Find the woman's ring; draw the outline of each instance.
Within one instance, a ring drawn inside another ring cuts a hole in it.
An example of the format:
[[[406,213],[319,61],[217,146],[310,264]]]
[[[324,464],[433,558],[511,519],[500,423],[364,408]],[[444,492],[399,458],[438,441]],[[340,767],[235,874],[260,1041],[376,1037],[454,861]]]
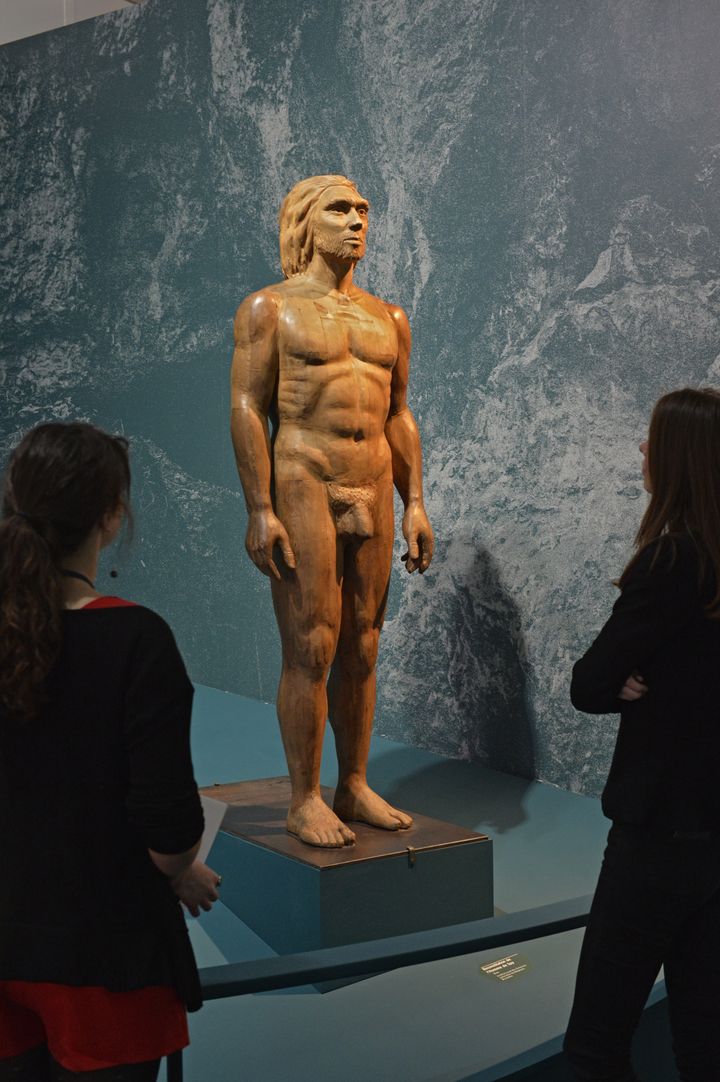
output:
[[[218,875],[216,882],[216,887],[219,889],[222,883],[222,875]]]

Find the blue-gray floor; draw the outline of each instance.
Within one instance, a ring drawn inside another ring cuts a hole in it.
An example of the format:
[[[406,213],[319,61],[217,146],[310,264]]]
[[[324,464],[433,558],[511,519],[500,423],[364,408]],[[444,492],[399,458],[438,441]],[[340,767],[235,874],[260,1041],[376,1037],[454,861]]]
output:
[[[191,1018],[191,1046],[184,1056],[187,1082],[311,1082],[386,1080],[397,1082],[454,1082],[471,1077],[490,1082],[535,1062],[558,1049],[567,1016],[582,932],[573,932],[520,945],[517,950],[529,964],[524,973],[504,983],[485,977],[479,966],[514,949],[471,955],[404,969],[353,984],[324,995],[288,993],[245,997],[211,1003]],[[506,913],[593,892],[607,828],[598,801],[466,763],[452,761],[377,737],[371,750],[370,782],[387,798],[403,807],[487,833],[494,838],[495,905]],[[197,688],[192,746],[199,785],[278,775],[286,770],[273,707],[212,689]],[[272,952],[220,903],[191,926],[193,941],[200,966],[257,957]],[[323,784],[334,785],[334,755],[330,736],[324,757]]]

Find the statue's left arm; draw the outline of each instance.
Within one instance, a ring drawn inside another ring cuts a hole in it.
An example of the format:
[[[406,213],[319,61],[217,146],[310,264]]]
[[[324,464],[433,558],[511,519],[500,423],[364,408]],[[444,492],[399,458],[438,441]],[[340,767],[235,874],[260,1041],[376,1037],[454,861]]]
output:
[[[418,428],[407,403],[411,333],[407,317],[401,308],[387,304],[387,310],[396,327],[398,346],[398,355],[392,374],[390,406],[385,428],[385,435],[392,452],[393,479],[405,507],[402,528],[408,549],[402,558],[409,573],[419,568],[421,574],[427,569],[432,559],[434,544],[433,532],[424,508],[422,482],[422,455]]]

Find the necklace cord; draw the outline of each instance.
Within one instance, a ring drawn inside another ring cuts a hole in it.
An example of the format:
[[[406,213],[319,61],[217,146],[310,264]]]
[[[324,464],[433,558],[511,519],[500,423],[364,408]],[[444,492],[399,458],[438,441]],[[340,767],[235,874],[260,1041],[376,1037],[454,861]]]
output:
[[[73,570],[60,568],[60,573],[63,577],[76,579],[85,583],[92,589],[95,590],[95,585],[88,577],[81,573]]]

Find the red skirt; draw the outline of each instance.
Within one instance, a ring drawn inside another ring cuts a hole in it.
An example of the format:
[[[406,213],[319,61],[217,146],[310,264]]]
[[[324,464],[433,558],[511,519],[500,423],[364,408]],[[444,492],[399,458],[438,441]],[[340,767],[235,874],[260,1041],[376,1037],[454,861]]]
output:
[[[67,1070],[81,1072],[158,1059],[187,1045],[189,1041],[185,1008],[176,992],[168,987],[152,987],[126,992],[112,992],[100,987],[74,987],[50,983],[19,981],[0,981],[0,1060],[15,1056],[46,1042],[53,1058]]]

